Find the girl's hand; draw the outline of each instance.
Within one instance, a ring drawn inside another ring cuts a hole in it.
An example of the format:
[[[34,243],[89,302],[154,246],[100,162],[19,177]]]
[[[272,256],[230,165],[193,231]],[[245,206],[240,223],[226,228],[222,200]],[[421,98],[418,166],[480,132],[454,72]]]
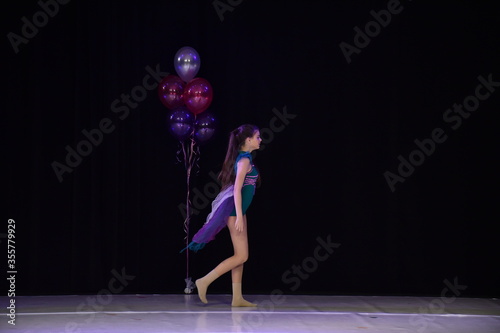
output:
[[[235,221],[235,227],[236,231],[240,232],[243,231],[243,218],[237,217]]]

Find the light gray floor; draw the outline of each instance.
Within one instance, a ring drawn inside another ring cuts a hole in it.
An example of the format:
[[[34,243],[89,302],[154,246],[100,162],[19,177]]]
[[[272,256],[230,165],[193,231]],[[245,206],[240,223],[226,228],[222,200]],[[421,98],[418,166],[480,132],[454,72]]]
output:
[[[153,332],[373,332],[388,333],[393,332],[500,333],[500,303],[499,299],[435,297],[342,296],[248,295],[247,299],[260,305],[256,308],[232,308],[230,295],[208,295],[209,305],[201,304],[196,295],[121,295],[103,294],[84,296],[19,296],[15,298],[15,327],[7,322],[11,319],[6,315],[9,298],[5,297],[0,298],[3,309],[0,324],[0,332],[35,332],[39,333],[100,332],[148,333]]]

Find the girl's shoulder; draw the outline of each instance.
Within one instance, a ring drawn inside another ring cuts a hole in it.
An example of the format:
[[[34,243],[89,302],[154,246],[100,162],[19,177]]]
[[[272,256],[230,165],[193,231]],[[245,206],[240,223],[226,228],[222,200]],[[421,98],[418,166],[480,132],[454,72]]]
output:
[[[236,159],[235,164],[237,164],[241,159],[246,158],[248,159],[251,164],[252,160],[252,155],[250,153],[246,152],[240,152]]]
[[[242,160],[246,162],[247,160],[249,164],[252,164],[252,157],[250,153],[246,152],[240,152],[236,159],[234,166],[235,173],[237,171],[237,167],[238,163]]]

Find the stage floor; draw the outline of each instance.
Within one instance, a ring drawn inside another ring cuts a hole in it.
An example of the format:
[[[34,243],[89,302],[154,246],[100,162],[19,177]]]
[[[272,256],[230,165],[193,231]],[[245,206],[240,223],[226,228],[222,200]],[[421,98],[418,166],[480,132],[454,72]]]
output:
[[[364,296],[246,295],[247,300],[260,304],[255,308],[232,308],[230,295],[208,295],[209,304],[205,305],[198,300],[197,295],[121,295],[103,294],[99,295],[57,296],[16,296],[15,301],[15,326],[9,324],[10,317],[5,315],[10,298],[0,297],[3,310],[0,325],[0,332],[34,332],[38,333],[79,332],[122,332],[138,333],[161,332],[289,332],[373,332],[388,333],[393,332],[500,333],[500,300],[480,298]]]

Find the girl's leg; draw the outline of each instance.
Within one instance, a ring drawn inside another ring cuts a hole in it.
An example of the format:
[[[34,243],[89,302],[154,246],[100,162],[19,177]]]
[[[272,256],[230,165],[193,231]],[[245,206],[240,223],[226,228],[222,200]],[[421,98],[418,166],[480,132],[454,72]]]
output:
[[[200,299],[203,303],[207,303],[206,292],[208,287],[215,279],[236,267],[242,265],[248,258],[248,243],[246,227],[246,216],[244,219],[243,231],[237,232],[234,225],[236,218],[235,216],[230,216],[228,220],[228,225],[234,250],[234,255],[221,262],[217,267],[204,277],[195,281]]]
[[[238,243],[237,236],[241,236],[244,241],[244,250],[242,247],[242,252],[246,253],[246,260],[248,257],[248,243],[247,224],[246,215],[244,215],[243,220],[243,230],[240,232],[236,231],[234,225],[233,221],[233,229],[229,228],[234,249],[235,247],[235,255],[236,251],[235,241]],[[231,269],[232,281],[234,283],[242,283],[243,267],[243,263]]]
[[[244,265],[242,264],[237,266],[231,270],[232,280],[232,289],[233,293],[232,300],[232,306],[245,307],[252,306],[256,306],[256,304],[251,303],[245,300],[242,295],[242,281],[243,271]],[[248,253],[248,248],[247,225],[247,218],[245,214],[244,219],[243,231],[240,233],[245,233],[245,237],[247,241],[247,251]]]

